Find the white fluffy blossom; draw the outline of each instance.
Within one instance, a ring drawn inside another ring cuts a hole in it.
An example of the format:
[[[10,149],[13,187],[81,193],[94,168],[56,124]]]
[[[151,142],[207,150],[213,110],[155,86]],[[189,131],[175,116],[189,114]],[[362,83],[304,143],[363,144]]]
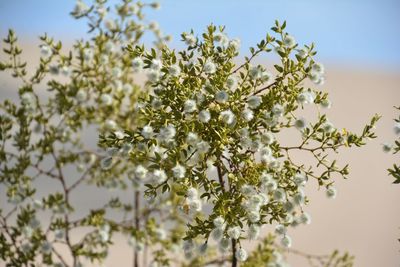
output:
[[[115,121],[111,119],[107,119],[105,122],[105,124],[104,124],[106,129],[109,130],[115,130],[117,127],[117,125]]]
[[[184,40],[187,45],[192,47],[196,45],[197,41],[197,38],[192,34],[184,34]]]
[[[299,219],[301,223],[306,224],[310,224],[311,222],[311,217],[308,213],[304,212],[300,215]]]
[[[42,56],[47,57],[52,55],[52,49],[47,45],[41,45],[40,48],[41,48],[41,52]]]
[[[186,138],[186,141],[189,145],[193,146],[197,145],[197,144],[199,140],[199,138],[197,134],[193,132],[189,132]]]
[[[329,99],[325,99],[321,101],[320,106],[323,108],[329,109],[331,106],[331,101]]]
[[[272,144],[273,143],[275,139],[273,134],[270,132],[264,132],[266,133],[262,133],[260,137],[262,138],[260,139],[263,144],[268,145]]]
[[[174,177],[177,178],[184,178],[186,171],[185,167],[184,167],[178,163],[178,164],[174,165],[176,166],[172,168],[172,172]]]
[[[178,66],[180,65],[174,64],[176,65],[171,65],[168,70],[170,75],[174,77],[178,77],[180,75],[181,71],[180,67]]]
[[[152,179],[154,183],[159,184],[165,182],[167,180],[167,176],[164,170],[159,169],[152,171]]]
[[[197,199],[199,195],[198,192],[199,191],[195,188],[191,187],[187,189],[186,194],[187,198],[192,201],[193,200]]]
[[[107,105],[111,105],[113,100],[111,95],[105,93],[101,95],[100,96],[100,100],[102,104]]]
[[[275,104],[272,109],[272,114],[273,112],[274,116],[280,117],[283,116],[285,110],[283,106],[279,104]]]
[[[248,122],[252,120],[254,117],[253,111],[249,109],[247,109],[247,108],[242,111],[242,116],[244,120]]]
[[[216,102],[220,103],[224,103],[228,101],[229,97],[228,93],[224,91],[220,90],[222,91],[218,91],[215,95],[215,98]]]
[[[204,73],[208,74],[212,74],[216,72],[216,66],[212,61],[208,60],[204,65]]]
[[[190,113],[194,112],[197,108],[196,101],[194,100],[186,100],[184,103],[184,112],[186,113]]]
[[[176,130],[174,126],[172,125],[168,125],[165,127],[161,128],[159,134],[158,133],[158,138],[159,138],[161,142],[168,142],[172,141],[176,134]]]
[[[231,110],[225,110],[221,112],[220,115],[221,120],[226,124],[229,125],[233,124],[235,120],[235,116]]]
[[[329,186],[326,190],[326,196],[331,199],[332,199],[336,198],[337,192],[336,188],[332,187],[334,186]]]
[[[400,122],[396,122],[394,126],[394,131],[396,135],[400,135]]]
[[[209,111],[207,110],[203,110],[199,112],[198,117],[199,121],[205,123],[209,122],[210,118],[211,120],[211,115]]]
[[[259,221],[260,219],[260,213],[257,211],[250,211],[247,216],[250,222],[255,223]]]
[[[238,226],[234,226],[236,227],[232,227],[227,230],[227,233],[230,238],[234,239],[238,239],[240,237],[241,233],[241,228]]]
[[[140,165],[138,165],[134,170],[134,174],[136,179],[140,180],[144,180],[142,179],[146,178],[148,171],[144,166]]]
[[[321,126],[322,130],[326,133],[332,133],[335,129],[332,123],[327,121],[328,122],[323,123]]]
[[[260,66],[252,66],[251,68],[250,66],[249,73],[250,77],[254,79],[260,79],[262,75],[262,68],[261,70]]]
[[[294,37],[290,35],[286,34],[283,39],[283,43],[285,46],[290,48],[296,45],[296,42]]]
[[[236,259],[241,262],[243,262],[247,260],[248,255],[246,251],[247,250],[242,249],[244,248],[240,248],[236,251],[235,255]]]
[[[227,79],[226,84],[228,88],[232,90],[236,87],[238,82],[236,77],[234,76],[229,76]]]
[[[288,235],[284,235],[281,240],[281,244],[283,247],[290,248],[292,244],[292,240],[291,239]]]
[[[223,227],[224,223],[224,221],[223,217],[219,216],[213,219],[213,223],[216,228]]]
[[[248,98],[247,103],[249,107],[249,108],[254,109],[258,108],[260,106],[261,102],[261,97],[259,96],[253,95]]]
[[[134,72],[139,72],[143,69],[144,63],[142,59],[143,58],[137,57],[132,60],[132,65]]]
[[[236,38],[234,38],[230,40],[229,43],[229,47],[231,47],[236,51],[238,52],[240,48],[241,44],[241,43],[240,39]]]
[[[307,91],[300,93],[297,97],[298,104],[299,103],[303,105],[306,104],[310,104],[314,102],[315,97],[314,93],[313,93],[309,91]]]
[[[390,152],[392,150],[393,146],[393,145],[388,143],[384,143],[382,146],[382,150],[386,153]]]
[[[153,128],[149,125],[147,125],[143,127],[141,133],[141,134],[144,138],[149,139],[153,137]]]

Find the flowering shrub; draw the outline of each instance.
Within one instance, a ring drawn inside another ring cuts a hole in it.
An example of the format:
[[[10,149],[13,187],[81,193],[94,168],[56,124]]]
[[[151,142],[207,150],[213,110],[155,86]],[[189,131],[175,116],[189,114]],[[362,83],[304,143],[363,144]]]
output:
[[[393,154],[397,154],[400,150],[400,137],[398,137],[398,138],[394,143],[394,145],[387,143],[383,144],[383,151],[387,153],[392,152]],[[389,168],[388,171],[389,175],[396,179],[393,183],[398,184],[400,183],[400,165],[393,164],[393,168]],[[400,116],[398,119],[394,119],[395,122],[394,127],[394,133],[398,136],[400,136]],[[400,110],[400,107],[395,108],[399,110]]]
[[[89,26],[89,39],[75,42],[72,51],[63,52],[61,42],[56,42],[46,35],[40,38],[40,63],[32,74],[26,69],[27,63],[21,59],[22,50],[18,47],[16,34],[11,29],[4,41],[4,55],[0,61],[0,71],[9,73],[18,80],[19,88],[17,101],[6,100],[0,104],[0,180],[2,192],[6,194],[6,203],[2,202],[0,213],[0,258],[9,266],[80,266],[83,258],[100,261],[106,257],[113,233],[121,231],[138,251],[144,245],[136,240],[140,220],[144,222],[149,243],[155,244],[162,241],[163,234],[151,219],[145,220],[150,212],[167,210],[166,216],[174,216],[168,205],[167,198],[160,198],[138,214],[138,202],[121,200],[121,195],[106,197],[96,206],[89,207],[83,215],[74,211],[82,205],[78,202],[84,192],[77,190],[85,184],[100,191],[111,188],[135,190],[136,181],[131,176],[132,168],[123,162],[114,165],[104,172],[101,167],[105,167],[113,150],[105,152],[87,144],[87,136],[98,136],[98,131],[103,129],[116,130],[116,126],[127,128],[135,126],[135,101],[144,90],[134,80],[135,72],[140,66],[137,61],[132,63],[129,55],[121,50],[129,43],[139,44],[142,35],[149,31],[154,33],[155,47],[161,47],[169,37],[163,36],[156,23],[147,23],[142,11],[147,7],[157,8],[158,4],[147,4],[124,1],[111,9],[104,0],[98,0],[90,7],[79,0],[72,14],[76,19],[87,18]],[[50,184],[51,192],[40,190],[43,184]],[[139,200],[139,193],[134,197]],[[43,87],[49,89],[45,93]]]
[[[302,81],[309,80],[320,86],[324,81],[324,66],[314,60],[314,45],[300,47],[292,36],[285,32],[286,23],[277,23],[272,29],[274,35],[269,34],[254,48],[250,48],[251,55],[239,66],[234,60],[239,54],[240,40],[228,38],[223,27],[209,26],[200,39],[193,31],[181,35],[188,48],[179,52],[163,47],[159,52],[135,45],[129,46],[128,50],[134,62],[143,62],[143,72],[147,73],[149,93],[138,99],[137,129],[116,125],[125,132],[111,130],[103,133],[100,144],[117,152],[110,156],[104,169],[129,160],[134,170],[134,177],[146,187],[145,195],[150,202],[165,196],[176,198],[179,205],[171,207],[180,212],[187,224],[183,246],[184,255],[201,266],[208,265],[198,257],[207,252],[212,239],[221,254],[230,253],[230,258],[220,257],[216,263],[230,262],[234,266],[248,259],[248,253],[242,245],[245,240],[258,240],[263,225],[273,225],[281,247],[290,248],[292,243],[289,233],[290,227],[311,223],[311,217],[305,210],[308,199],[303,189],[310,180],[314,180],[326,190],[326,195],[333,199],[336,195],[333,178],[348,176],[348,166],[340,167],[331,156],[332,152],[338,152],[341,147],[363,146],[368,138],[376,138],[372,130],[379,117],[374,116],[360,134],[338,129],[322,112],[331,105],[326,92],[304,86]],[[256,57],[271,52],[279,55],[280,63],[270,67],[252,63]],[[305,105],[316,105],[318,118],[309,122],[297,114]],[[286,145],[282,135],[294,129],[298,132],[298,145]],[[309,167],[299,157],[295,157],[294,152],[309,154],[314,158],[315,164]],[[168,260],[161,263],[167,266]]]

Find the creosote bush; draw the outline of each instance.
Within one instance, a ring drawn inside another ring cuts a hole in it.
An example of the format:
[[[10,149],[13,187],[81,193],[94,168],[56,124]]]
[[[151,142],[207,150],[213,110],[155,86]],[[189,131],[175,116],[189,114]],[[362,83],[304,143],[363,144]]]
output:
[[[234,60],[239,54],[240,40],[228,38],[223,27],[209,26],[201,39],[192,32],[182,34],[182,39],[187,45],[187,49],[177,52],[164,46],[159,53],[153,49],[147,50],[142,46],[128,46],[132,59],[144,63],[143,71],[148,75],[149,94],[138,100],[138,126],[136,130],[125,129],[123,137],[111,131],[102,135],[100,145],[119,150],[128,145],[132,148],[127,155],[116,154],[111,158],[116,162],[129,160],[136,169],[137,176],[147,188],[144,195],[152,201],[163,195],[172,195],[180,198],[179,210],[187,216],[187,227],[182,248],[187,259],[195,259],[208,248],[210,239],[215,241],[220,253],[231,255],[220,262],[231,262],[232,266],[237,266],[238,262],[246,262],[249,254],[242,245],[243,240],[257,240],[264,225],[274,225],[280,245],[290,249],[292,241],[288,232],[291,227],[311,223],[311,216],[304,210],[308,200],[303,189],[310,179],[315,180],[319,187],[324,187],[329,198],[337,196],[333,178],[337,176],[347,178],[349,166],[339,167],[335,160],[329,160],[330,152],[337,152],[342,147],[362,146],[368,138],[376,138],[372,130],[379,116],[374,116],[359,135],[344,130],[338,130],[322,112],[331,105],[326,93],[303,85],[303,81],[308,79],[318,85],[324,83],[324,66],[314,60],[314,45],[300,47],[292,36],[285,32],[286,23],[277,23],[272,29],[274,35],[269,34],[254,48],[250,48],[251,55],[239,67]],[[254,58],[265,53],[276,53],[280,59],[280,64],[274,65],[274,69],[252,64]],[[289,147],[280,141],[280,133],[295,128],[299,133],[299,145]],[[306,105],[317,105],[318,120],[309,122],[295,114]],[[301,151],[312,155],[315,160],[315,166],[307,166],[292,156],[292,151]]]
[[[9,73],[20,82],[17,101],[6,100],[0,104],[0,181],[7,203],[2,204],[0,212],[0,259],[8,266],[83,266],[89,261],[99,267],[106,259],[116,234],[122,234],[133,248],[133,266],[262,266],[288,266],[284,256],[288,252],[297,254],[320,266],[351,266],[353,258],[347,254],[312,255],[292,249],[291,228],[312,222],[305,205],[310,201],[304,191],[305,184],[314,182],[331,198],[337,197],[333,179],[348,176],[348,166],[339,166],[332,157],[343,147],[362,146],[368,138],[376,138],[372,130],[379,117],[374,116],[359,135],[335,126],[323,113],[331,105],[327,93],[304,85],[308,79],[316,85],[324,84],[324,66],[314,60],[314,44],[302,47],[285,31],[286,23],[276,23],[270,34],[252,49],[242,64],[237,64],[240,46],[240,39],[229,39],[224,28],[210,25],[202,36],[198,36],[192,31],[181,35],[187,49],[177,52],[165,44],[171,38],[163,35],[156,22],[146,22],[143,11],[146,7],[159,8],[157,3],[148,4],[126,0],[111,8],[106,0],[97,0],[90,6],[79,0],[71,15],[78,19],[84,18],[88,20],[89,39],[77,41],[71,50],[63,53],[62,44],[45,35],[41,37],[39,66],[30,75],[12,29],[4,40],[5,57],[0,59],[0,70]],[[111,198],[105,193],[102,202],[81,214],[76,211],[82,204],[78,202],[79,188],[115,191]],[[280,62],[270,67],[254,64],[254,59],[270,54],[277,56]],[[307,105],[315,107],[317,119],[308,121],[297,114]],[[154,32],[154,48],[148,49],[140,42],[144,33]],[[298,145],[286,145],[282,134],[297,131]],[[312,156],[316,163],[309,166],[293,154],[299,152]],[[100,136],[99,148],[88,145],[87,135]],[[248,252],[243,245],[246,240],[260,243],[254,251]],[[262,236],[264,225],[274,226],[274,235]],[[43,193],[39,185],[52,182],[52,191]],[[144,86],[139,81],[138,74],[146,77]]]

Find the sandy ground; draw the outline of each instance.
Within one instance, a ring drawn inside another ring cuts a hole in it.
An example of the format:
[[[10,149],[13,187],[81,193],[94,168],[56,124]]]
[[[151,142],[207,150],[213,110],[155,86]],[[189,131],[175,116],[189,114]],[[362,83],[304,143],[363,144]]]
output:
[[[397,240],[400,236],[400,214],[398,206],[400,199],[400,185],[391,185],[392,179],[388,177],[386,169],[394,163],[399,161],[399,157],[383,153],[381,147],[382,142],[394,140],[393,125],[392,119],[398,115],[392,107],[400,105],[400,72],[389,72],[373,68],[365,69],[356,69],[343,66],[326,64],[327,74],[327,82],[321,89],[328,91],[333,104],[332,108],[327,112],[330,119],[336,126],[358,132],[362,131],[362,126],[376,113],[383,116],[376,130],[379,138],[371,141],[365,147],[342,151],[339,157],[339,162],[350,164],[350,179],[346,180],[339,179],[336,183],[338,195],[335,201],[326,199],[324,191],[318,191],[315,182],[306,190],[312,202],[306,209],[312,216],[312,224],[308,226],[302,226],[289,231],[293,241],[293,248],[314,254],[326,254],[334,249],[347,250],[356,256],[356,266],[362,267],[391,266],[398,267],[400,260],[400,244]],[[105,266],[131,266],[131,252],[124,238],[117,238]],[[15,84],[0,75],[0,101],[13,95],[10,90],[15,89]],[[293,255],[288,258],[292,266],[309,266],[302,258]],[[96,199],[87,197],[88,194],[82,194],[77,201],[81,203],[95,203]],[[52,190],[49,186],[41,190]],[[28,51],[34,49],[30,47]],[[308,161],[307,157],[303,160]]]

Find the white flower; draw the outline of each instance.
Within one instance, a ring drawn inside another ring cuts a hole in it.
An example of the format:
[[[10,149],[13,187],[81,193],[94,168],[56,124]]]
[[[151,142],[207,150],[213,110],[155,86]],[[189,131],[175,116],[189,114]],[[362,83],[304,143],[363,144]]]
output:
[[[186,171],[186,169],[178,163],[178,165],[177,163],[173,169],[172,167],[172,172],[174,177],[179,179],[180,178],[184,178]]]
[[[300,58],[304,58],[307,57],[309,52],[308,51],[306,48],[301,48],[297,50],[298,54],[297,54]]]
[[[306,91],[301,93],[297,96],[297,100],[300,104],[304,105],[305,104],[310,104],[314,102],[315,96],[312,92]]]
[[[279,202],[284,202],[286,198],[286,195],[284,189],[280,188],[276,189],[278,190],[275,190],[273,195],[275,200]]]
[[[248,98],[247,103],[249,107],[249,108],[254,109],[258,108],[260,106],[261,102],[261,97],[259,96],[253,95]]]
[[[294,176],[293,180],[294,178],[294,183],[298,186],[305,186],[305,185],[307,181],[307,177],[305,175],[298,173]]]
[[[269,84],[272,82],[272,78],[273,76],[270,72],[264,71],[261,73],[261,77],[260,77],[263,82]]]
[[[211,119],[211,115],[209,111],[207,110],[203,110],[198,114],[198,118],[200,122],[206,123]]]
[[[35,110],[37,106],[36,100],[34,94],[30,92],[26,92],[21,95],[21,100],[22,104],[26,110],[31,112]]]
[[[248,229],[248,238],[252,240],[256,240],[258,237],[260,233],[260,228],[259,226],[255,224],[251,224]]]
[[[63,229],[56,229],[54,233],[55,233],[55,238],[58,239],[63,239],[65,235],[65,230]]]
[[[215,226],[217,228],[222,227],[224,225],[224,221],[223,217],[219,216],[217,217],[213,220],[214,227]]]
[[[101,167],[103,170],[107,170],[111,168],[113,162],[113,158],[110,156],[108,157],[106,157],[101,160],[100,165],[101,163]]]
[[[196,102],[195,100],[186,100],[184,104],[184,112],[187,113],[191,113],[195,111],[197,109]]]
[[[275,228],[275,232],[280,235],[285,235],[287,232],[287,230],[285,226],[281,224],[278,224]]]
[[[229,41],[229,47],[231,47],[236,51],[238,52],[240,48],[241,44],[241,43],[240,39],[236,38],[235,38]]]
[[[212,61],[208,60],[204,65],[204,73],[208,74],[212,74],[216,72],[216,66]]]
[[[227,231],[228,236],[233,239],[238,239],[240,237],[241,233],[241,228],[238,226],[234,226],[236,227],[229,228]]]
[[[249,215],[247,216],[250,222],[255,223],[259,221],[260,219],[260,213],[257,211],[251,211],[247,214]]]
[[[165,240],[167,238],[167,234],[165,230],[162,228],[156,228],[155,231],[155,233],[158,239],[161,240]]]
[[[65,76],[69,76],[70,72],[70,71],[69,67],[64,65],[64,66],[61,67],[61,73]]]
[[[41,48],[41,52],[42,56],[48,57],[52,55],[52,49],[47,45],[41,45],[40,48]]]
[[[172,125],[168,125],[165,127],[161,128],[159,134],[158,133],[158,138],[163,142],[169,142],[174,138],[176,134],[176,130],[174,126]]]
[[[249,185],[246,184],[244,185],[240,188],[240,192],[244,195],[246,196],[250,196],[255,193],[255,191],[253,187]]]
[[[326,196],[331,199],[332,199],[336,198],[337,192],[336,188],[335,188],[331,186],[329,186],[326,191]]]
[[[100,100],[102,104],[107,105],[111,105],[113,101],[112,97],[110,96],[112,95],[107,94],[103,94],[100,96]],[[86,100],[86,97],[85,98]]]
[[[141,180],[145,178],[148,172],[148,171],[144,166],[140,165],[138,165],[134,170],[134,172],[135,178]]]
[[[396,135],[400,135],[400,122],[396,122],[394,126],[394,131]]]
[[[41,250],[44,254],[48,254],[52,251],[52,247],[51,243],[47,242],[49,241],[45,241],[42,243]]]
[[[106,55],[102,54],[100,57],[100,62],[105,65],[108,64],[109,60],[109,59],[108,55]]]
[[[93,58],[94,54],[93,50],[90,48],[86,48],[84,49],[83,50],[83,56],[84,60],[89,61]]]
[[[200,142],[196,145],[197,149],[200,154],[204,154],[208,152],[210,148],[210,147],[209,143],[205,141],[202,141]]]
[[[196,45],[197,41],[197,38],[192,34],[184,34],[184,40],[187,45],[192,47]]]
[[[281,244],[283,247],[290,248],[292,243],[291,239],[288,235],[284,235],[281,240]]]
[[[228,101],[229,97],[228,93],[224,91],[219,91],[215,94],[215,98],[216,102],[220,103],[224,103]]]
[[[326,99],[322,100],[320,104],[322,108],[330,109],[329,108],[331,107],[331,103],[330,100]]]
[[[302,223],[305,224],[310,224],[311,222],[311,216],[307,213],[305,212],[301,214],[299,218]]]
[[[320,63],[317,62],[313,64],[312,67],[312,71],[319,74],[324,74],[324,66]]]
[[[195,211],[200,212],[202,209],[202,203],[200,199],[192,199],[194,200],[190,200],[189,204],[189,208],[191,211]]]
[[[141,134],[144,138],[148,139],[152,138],[153,134],[153,128],[149,125],[147,125],[143,127],[141,133]]]
[[[322,74],[318,73],[312,71],[309,76],[310,80],[314,83],[318,85],[323,85],[325,80],[325,79]]]
[[[131,85],[127,83],[125,83],[122,87],[122,91],[126,94],[131,94],[133,90],[133,89],[132,85]]]
[[[239,248],[236,252],[235,255],[236,259],[241,262],[247,261],[246,260],[248,256],[247,252],[243,248]]]
[[[140,72],[143,68],[144,64],[142,59],[139,57],[137,57],[132,60],[132,65],[134,72]]]
[[[153,21],[149,23],[149,29],[154,30],[158,30],[159,28],[159,24],[157,22]]]
[[[196,188],[190,187],[192,188],[188,188],[186,192],[186,195],[188,199],[192,201],[193,200],[197,199],[198,197],[198,190]]]
[[[79,0],[75,2],[77,3],[76,4],[74,8],[73,12],[77,14],[78,16],[83,14],[87,12],[89,9],[89,8],[85,3],[80,0]]]
[[[322,130],[326,133],[332,133],[335,129],[332,123],[328,122],[326,122],[321,125]]]
[[[383,151],[386,153],[390,152],[392,150],[393,146],[393,145],[388,143],[384,143],[382,146]]]
[[[237,78],[234,76],[229,76],[227,79],[226,84],[228,88],[232,90],[236,87],[238,82],[237,83]]]
[[[112,76],[116,77],[117,78],[121,77],[122,73],[121,68],[117,67],[113,67],[115,68],[112,68]]]
[[[159,184],[165,182],[167,180],[167,176],[164,170],[158,169],[159,170],[154,170],[152,173],[152,178],[153,182]]]
[[[290,48],[296,45],[296,42],[294,37],[287,34],[286,34],[283,39],[283,44],[288,47]]]
[[[158,71],[160,71],[162,67],[162,63],[161,61],[157,59],[153,59],[151,62],[150,68],[153,70]]]
[[[223,122],[228,125],[233,124],[235,120],[235,116],[231,110],[225,110],[221,112],[220,117]]]
[[[266,132],[261,134],[261,142],[264,144],[269,145],[273,143],[275,139],[273,134],[270,132]]]
[[[254,79],[260,79],[262,75],[262,71],[260,67],[261,66],[252,66],[251,68],[250,66],[249,73],[250,77]]]
[[[294,125],[297,129],[301,131],[302,130],[306,128],[307,124],[306,120],[304,118],[300,118],[296,120],[294,124]]]
[[[279,104],[275,104],[272,109],[272,112],[275,116],[280,117],[284,114],[284,108]]]
[[[161,74],[160,71],[155,70],[151,69],[150,69],[147,74],[147,78],[152,82],[157,82],[160,78]]]
[[[189,145],[194,146],[198,143],[199,139],[197,134],[192,132],[189,132],[186,138],[186,141]]]
[[[105,128],[108,130],[115,130],[117,127],[117,125],[115,121],[110,119],[107,119],[105,122]]]
[[[293,196],[293,200],[295,204],[300,205],[304,204],[305,199],[305,195],[302,189],[299,188],[299,191]]]
[[[269,181],[265,183],[265,188],[266,188],[268,192],[272,192],[276,190],[277,190],[277,188],[278,186],[276,181],[274,180],[269,180]]]
[[[248,110],[247,108],[243,110],[242,115],[243,119],[248,122],[252,120],[254,117],[253,111],[249,109]]]
[[[178,77],[180,75],[181,71],[180,67],[176,64],[175,65],[171,65],[169,68],[169,74],[174,77]]]
[[[162,101],[158,98],[157,97],[153,99],[151,103],[152,109],[153,107],[156,111],[157,110],[161,109],[163,105]]]

